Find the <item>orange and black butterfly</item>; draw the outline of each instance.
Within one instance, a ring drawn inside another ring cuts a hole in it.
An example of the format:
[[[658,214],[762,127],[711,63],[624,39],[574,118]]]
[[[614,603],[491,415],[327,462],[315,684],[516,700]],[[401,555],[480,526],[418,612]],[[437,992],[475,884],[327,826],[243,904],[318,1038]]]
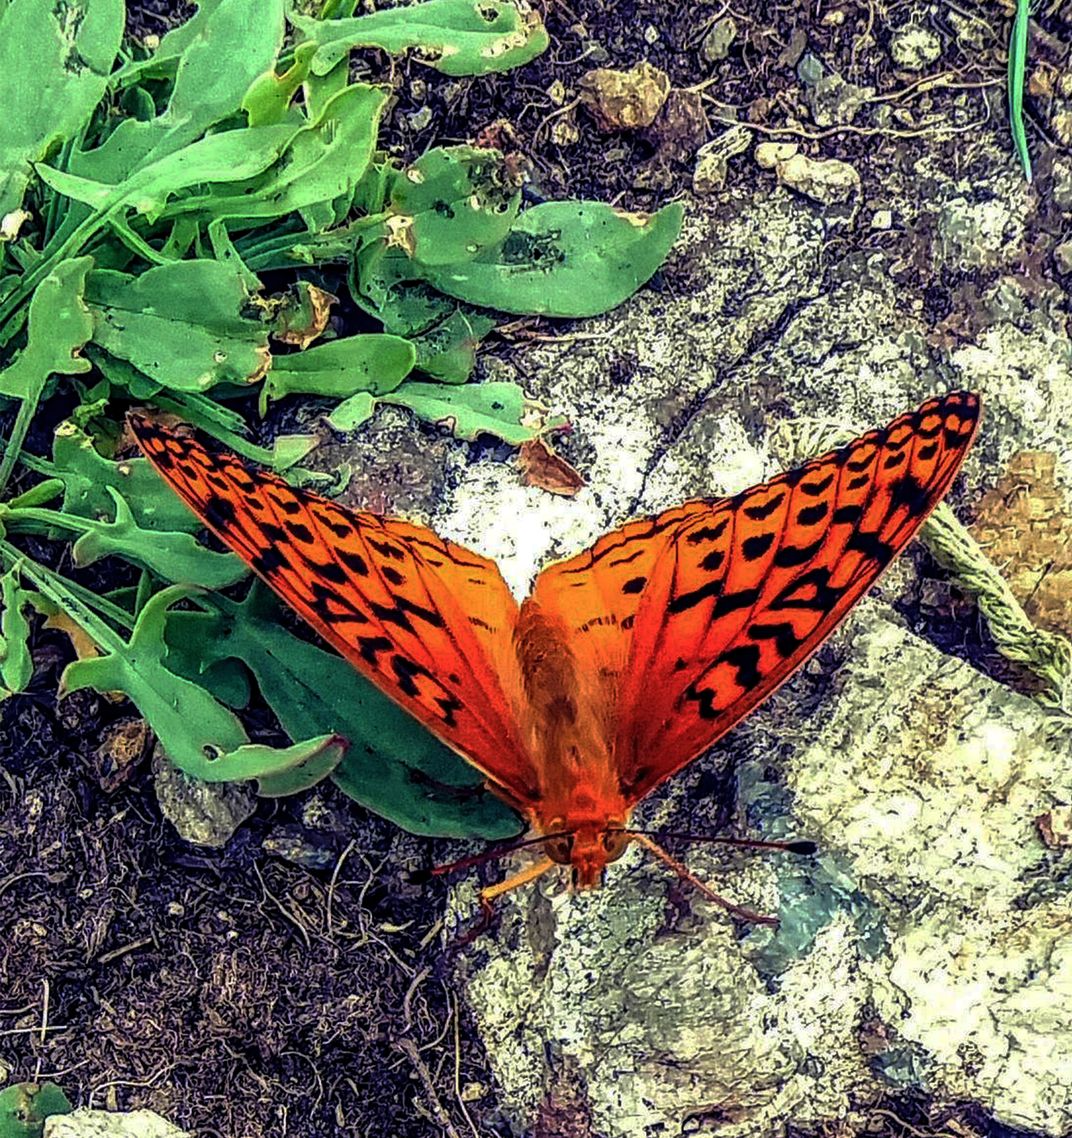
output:
[[[131,426],[146,455],[191,509],[273,589],[367,678],[483,773],[491,790],[526,817],[544,845],[545,858],[505,884],[484,891],[485,900],[558,864],[570,866],[575,888],[594,887],[631,840],[641,842],[680,870],[678,864],[645,836],[629,829],[631,811],[645,795],[711,746],[797,670],[824,641],[914,534],[949,488],[976,433],[981,401],[972,392],[940,396],[841,447],[732,497],[692,501],[609,532],[583,553],[544,568],[519,605],[493,562],[414,523],[343,507],[222,455],[143,416],[131,415]]]

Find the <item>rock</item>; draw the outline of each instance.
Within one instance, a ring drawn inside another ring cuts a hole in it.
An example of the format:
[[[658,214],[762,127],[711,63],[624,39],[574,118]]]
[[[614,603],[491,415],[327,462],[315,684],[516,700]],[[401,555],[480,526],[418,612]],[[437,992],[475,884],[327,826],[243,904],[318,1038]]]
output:
[[[154,788],[161,811],[183,839],[196,844],[215,848],[222,847],[256,808],[256,796],[246,783],[209,783],[189,777],[172,764],[158,744],[153,757]]]
[[[747,150],[751,143],[751,134],[746,127],[739,125],[727,129],[699,150],[693,176],[693,191],[701,195],[717,191],[724,185],[728,172],[729,159]]]
[[[938,210],[936,251],[941,262],[961,270],[991,267],[1004,263],[1012,257],[1022,238],[1025,221],[1024,214],[1016,208],[1015,199],[1011,196],[981,198],[958,195],[948,198]]]
[[[1066,276],[1072,274],[1072,241],[1065,241],[1055,246],[1053,253],[1055,266],[1059,274]]]
[[[181,1130],[151,1110],[139,1110],[122,1113],[85,1109],[79,1109],[70,1114],[54,1116],[45,1121],[43,1138],[193,1138],[188,1132]]]
[[[775,167],[779,180],[789,187],[825,205],[845,201],[853,197],[860,189],[859,173],[849,164],[837,159],[818,160],[800,153],[778,162]]]
[[[1051,118],[1051,125],[1058,140],[1063,146],[1072,145],[1072,109],[1063,109],[1054,113]]]
[[[731,46],[736,38],[738,31],[737,23],[732,15],[726,15],[716,21],[704,37],[700,48],[701,57],[708,63],[718,62],[727,58]]]
[[[669,161],[687,161],[709,137],[710,126],[700,95],[696,92],[673,89],[669,93],[653,124],[646,130],[645,137],[656,147],[660,158]]]
[[[1052,183],[1050,196],[1054,205],[1064,213],[1072,213],[1072,160],[1062,154],[1056,154],[1053,160],[1052,169]]]
[[[651,126],[670,92],[670,81],[667,74],[646,61],[642,61],[628,71],[600,68],[589,71],[580,79],[581,98],[601,129],[608,132],[630,130]]]
[[[728,172],[728,162],[725,156],[716,152],[707,152],[699,156],[693,172],[692,183],[693,192],[701,196],[716,192],[725,185]]]
[[[891,58],[896,65],[908,71],[921,71],[938,60],[942,51],[942,43],[937,34],[929,28],[915,24],[908,24],[893,32],[890,39],[889,47]]]
[[[798,78],[805,87],[812,87],[819,82],[825,73],[825,69],[819,57],[811,52],[805,52],[799,59],[796,68]]]
[[[871,219],[870,228],[876,231],[885,231],[891,229],[893,222],[893,213],[888,209],[881,209],[875,211]]]
[[[806,89],[807,97],[814,123],[821,127],[850,124],[855,118],[858,111],[875,93],[874,87],[862,87],[845,82],[839,75],[829,75],[821,78],[812,86]]]
[[[799,152],[799,144],[791,142],[767,142],[759,142],[754,149],[754,159],[761,168],[771,170],[775,169],[779,162],[787,161]]]
[[[818,706],[808,695],[815,680],[797,678],[728,743],[737,757],[742,816],[762,833],[812,836],[822,852],[814,859],[721,855],[702,845],[688,849],[689,867],[734,899],[779,913],[778,932],[754,926],[737,935],[723,913],[676,885],[659,864],[635,850],[611,867],[607,889],[570,897],[559,875],[506,897],[500,934],[466,964],[468,997],[513,1120],[520,1131],[568,1086],[571,1072],[584,1072],[582,1109],[594,1132],[617,1138],[687,1131],[690,1117],[720,1109],[720,1134],[760,1136],[778,1132],[789,1122],[808,1130],[835,1116],[848,1126],[891,1089],[883,1071],[913,1049],[925,1058],[928,1088],[945,1099],[972,1098],[1007,1124],[1062,1132],[1071,1108],[1072,1060],[1072,952],[1065,949],[1072,904],[1062,892],[1025,888],[1045,877],[1047,855],[1033,820],[1072,792],[1072,746],[1041,709],[911,635],[873,603],[859,608],[832,651],[846,659]],[[711,833],[713,810],[703,799],[689,811],[680,785],[644,812],[643,824]],[[858,1029],[872,1008],[878,1042],[864,1050]],[[792,731],[790,707],[804,697],[811,712]],[[712,775],[727,759],[724,747],[705,764]],[[771,781],[769,756],[777,753],[780,776]]]

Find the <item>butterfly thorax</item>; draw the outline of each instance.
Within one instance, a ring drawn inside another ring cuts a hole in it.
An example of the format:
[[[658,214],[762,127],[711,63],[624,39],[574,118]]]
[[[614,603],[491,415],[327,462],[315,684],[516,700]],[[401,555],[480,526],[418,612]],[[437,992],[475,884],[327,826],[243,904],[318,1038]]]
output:
[[[625,826],[628,809],[609,747],[607,725],[601,720],[599,709],[607,704],[596,689],[597,677],[585,674],[578,666],[561,621],[530,600],[521,607],[515,633],[515,646],[527,702],[526,741],[540,776],[539,799],[532,809],[532,819],[539,832],[566,837],[549,839],[546,851],[553,860],[574,866],[574,885],[583,888],[599,884],[605,864],[620,855],[625,845],[618,832]]]

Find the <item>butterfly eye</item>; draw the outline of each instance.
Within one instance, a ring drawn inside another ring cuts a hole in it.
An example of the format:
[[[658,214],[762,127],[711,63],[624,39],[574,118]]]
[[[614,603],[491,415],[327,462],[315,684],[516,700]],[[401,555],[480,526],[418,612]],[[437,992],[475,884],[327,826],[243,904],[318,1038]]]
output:
[[[570,834],[555,836],[548,839],[545,846],[547,854],[557,864],[567,865],[571,863],[574,840],[574,835]]]

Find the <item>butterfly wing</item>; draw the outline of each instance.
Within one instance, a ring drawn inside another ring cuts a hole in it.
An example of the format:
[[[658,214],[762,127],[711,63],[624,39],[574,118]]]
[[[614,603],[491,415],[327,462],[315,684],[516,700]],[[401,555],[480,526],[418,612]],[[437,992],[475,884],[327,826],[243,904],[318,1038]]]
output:
[[[608,737],[614,739],[614,759],[626,799],[634,802],[710,746],[799,668],[832,631],[914,534],[951,485],[975,433],[980,407],[977,395],[959,392],[935,399],[848,444],[732,498],[691,502],[605,535],[588,551],[544,571],[537,580],[532,600],[567,623],[575,656],[604,701]]]
[[[513,804],[523,807],[538,794],[535,771],[520,741],[518,721],[522,689],[512,642],[518,606],[494,563],[415,524],[345,508],[311,492],[294,488],[276,475],[248,469],[233,455],[210,453],[195,440],[133,413],[128,421],[145,455],[196,515],[302,617],[366,677],[495,782]]]

